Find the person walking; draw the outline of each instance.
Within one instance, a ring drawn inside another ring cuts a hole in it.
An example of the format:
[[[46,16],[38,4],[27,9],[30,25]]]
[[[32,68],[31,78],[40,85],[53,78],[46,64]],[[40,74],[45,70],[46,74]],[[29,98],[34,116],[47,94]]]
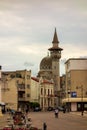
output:
[[[47,125],[44,121],[43,126],[43,130],[47,130]]]
[[[58,118],[59,111],[57,107],[55,110],[55,118]]]

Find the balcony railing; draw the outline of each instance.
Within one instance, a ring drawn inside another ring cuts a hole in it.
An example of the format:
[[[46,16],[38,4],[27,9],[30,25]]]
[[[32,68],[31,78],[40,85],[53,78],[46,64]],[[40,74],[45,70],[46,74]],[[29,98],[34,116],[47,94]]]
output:
[[[25,97],[18,97],[18,101],[25,101]]]
[[[25,91],[25,85],[23,84],[18,84],[18,91]]]
[[[18,91],[25,91],[25,88],[23,87],[18,87]]]

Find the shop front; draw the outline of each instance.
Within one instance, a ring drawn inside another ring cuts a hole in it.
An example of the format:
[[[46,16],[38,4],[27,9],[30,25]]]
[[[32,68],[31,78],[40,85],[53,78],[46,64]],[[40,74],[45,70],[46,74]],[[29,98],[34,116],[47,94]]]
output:
[[[87,111],[87,98],[83,98],[83,100],[80,98],[68,98],[70,99],[66,98],[62,100],[62,104],[66,104],[67,108],[71,111],[73,112],[74,111]]]

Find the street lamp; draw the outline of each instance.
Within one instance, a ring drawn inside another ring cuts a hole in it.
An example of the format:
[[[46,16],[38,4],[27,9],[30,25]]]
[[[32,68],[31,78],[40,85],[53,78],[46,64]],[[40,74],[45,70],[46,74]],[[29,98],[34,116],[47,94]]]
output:
[[[75,87],[78,89],[81,89],[81,114],[83,117],[83,110],[84,112],[83,107],[83,85]]]
[[[70,89],[68,89],[68,113],[70,111],[70,107],[69,100],[70,93]]]

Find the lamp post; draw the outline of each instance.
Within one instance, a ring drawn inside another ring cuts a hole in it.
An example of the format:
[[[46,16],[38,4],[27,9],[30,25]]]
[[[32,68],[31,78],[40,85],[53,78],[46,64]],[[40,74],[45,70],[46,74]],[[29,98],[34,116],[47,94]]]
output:
[[[70,106],[69,101],[70,89],[68,89],[68,112],[70,112]]]
[[[83,105],[83,85],[75,87],[78,89],[81,89],[81,114],[83,117],[83,110],[84,112]]]

